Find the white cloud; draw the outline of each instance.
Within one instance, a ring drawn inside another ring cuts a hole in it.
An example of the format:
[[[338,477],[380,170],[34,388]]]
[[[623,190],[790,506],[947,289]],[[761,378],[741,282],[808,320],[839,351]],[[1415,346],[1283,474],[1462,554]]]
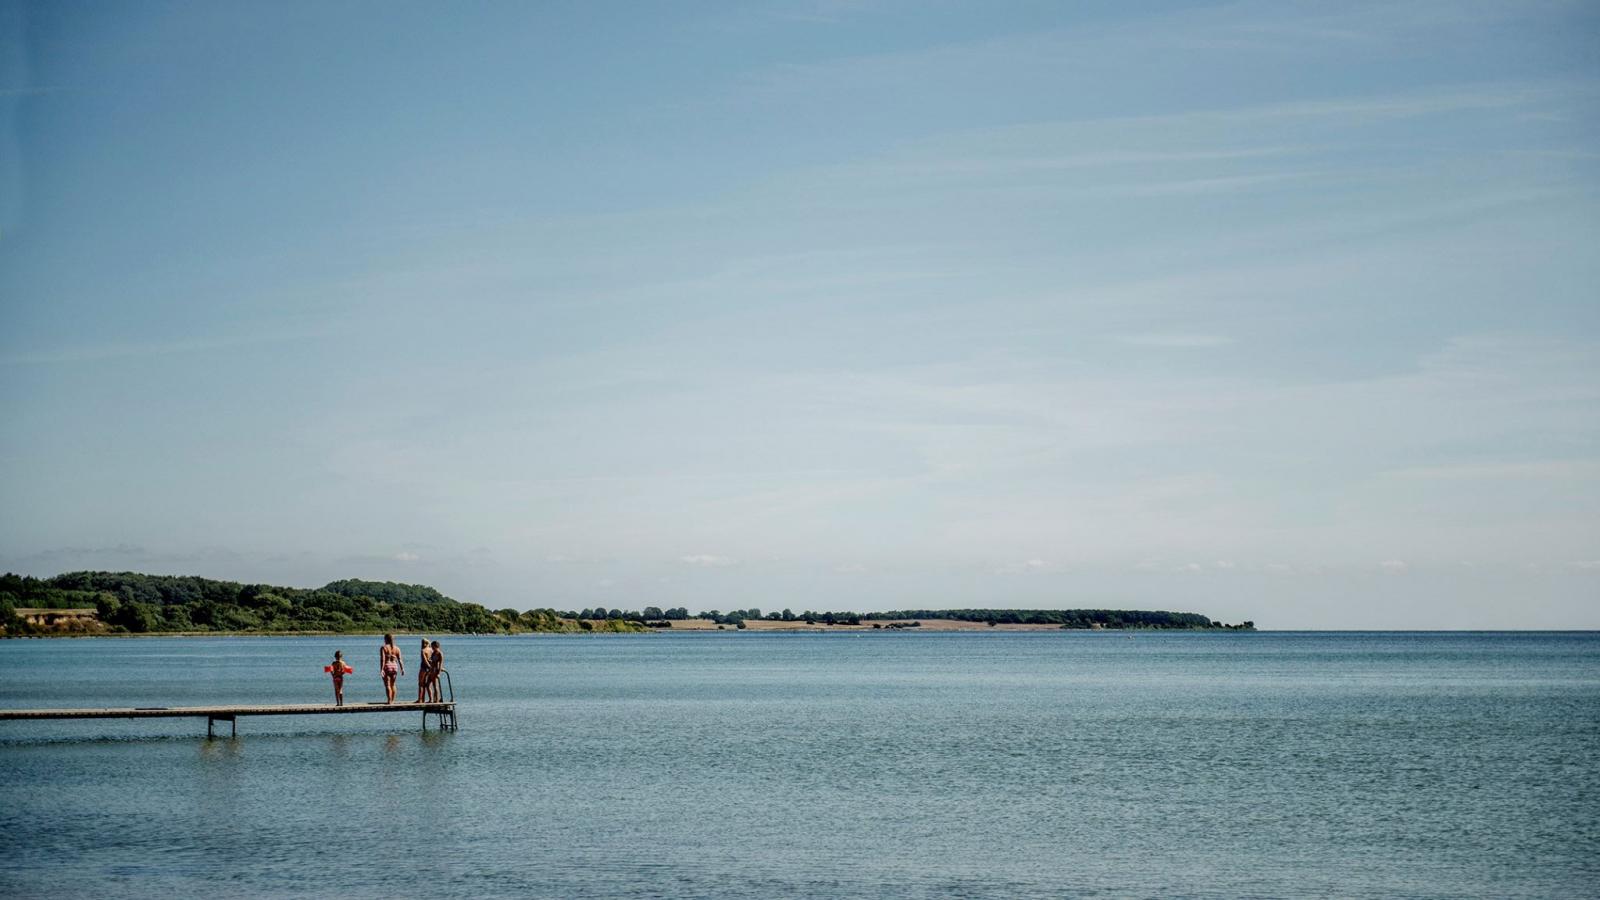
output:
[[[713,554],[692,554],[680,556],[680,561],[688,564],[705,567],[725,567],[734,565],[736,561],[727,557]]]
[[[410,551],[403,551],[393,555],[392,559],[399,562],[406,563],[415,562],[422,558],[417,554]]]
[[[1011,574],[1032,573],[1053,571],[1056,567],[1054,563],[1038,558],[1032,558],[1018,562],[1004,565],[995,569],[996,574]]]
[[[1572,568],[1584,571],[1600,571],[1600,560],[1580,560],[1569,563]]]
[[[1382,570],[1392,573],[1402,573],[1408,571],[1410,567],[1406,561],[1395,559],[1381,561],[1378,565]]]

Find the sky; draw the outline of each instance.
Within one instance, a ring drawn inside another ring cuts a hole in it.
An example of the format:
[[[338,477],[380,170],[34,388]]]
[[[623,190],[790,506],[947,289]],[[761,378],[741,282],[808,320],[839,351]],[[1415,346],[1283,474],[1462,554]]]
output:
[[[1172,609],[1273,628],[1600,628],[1600,7],[1585,2],[1106,3],[799,0],[749,3],[0,3],[0,569],[35,575],[103,568],[305,586],[351,577],[421,583],[490,607],[883,610],[972,606]]]

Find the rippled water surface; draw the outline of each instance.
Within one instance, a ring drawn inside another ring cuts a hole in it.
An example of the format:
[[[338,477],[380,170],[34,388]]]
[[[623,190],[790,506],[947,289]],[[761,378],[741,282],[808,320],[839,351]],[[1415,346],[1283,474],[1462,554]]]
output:
[[[412,714],[240,720],[238,738],[206,741],[204,721],[0,722],[0,896],[301,896],[804,897],[1254,896],[1591,897],[1600,883],[1600,634],[897,634],[819,635],[725,634],[445,639],[462,715],[459,733],[422,732]],[[320,702],[332,696],[321,667],[339,646],[357,667],[346,688],[351,703],[381,698],[371,637],[0,641],[0,707]]]

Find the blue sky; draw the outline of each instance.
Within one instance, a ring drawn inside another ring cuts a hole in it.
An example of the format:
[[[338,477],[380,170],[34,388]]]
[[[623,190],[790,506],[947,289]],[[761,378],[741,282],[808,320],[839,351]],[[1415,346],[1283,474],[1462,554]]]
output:
[[[737,4],[0,4],[0,567],[37,575],[101,567],[314,586],[342,576],[421,582],[490,606],[886,609],[958,605],[1190,609],[1277,627],[1600,627],[1600,11],[1589,3],[913,3],[840,1]]]

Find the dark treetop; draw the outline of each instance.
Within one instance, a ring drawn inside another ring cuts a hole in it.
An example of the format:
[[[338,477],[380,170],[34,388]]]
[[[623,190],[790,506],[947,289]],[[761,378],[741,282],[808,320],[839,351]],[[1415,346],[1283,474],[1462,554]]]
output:
[[[511,633],[533,631],[643,631],[643,626],[622,622],[581,623],[556,616],[552,611],[489,610],[480,604],[459,602],[427,586],[343,579],[315,589],[239,583],[197,577],[100,572],[74,572],[43,579],[7,574],[0,577],[0,634],[216,632],[294,633],[299,632],[371,633],[393,631],[452,633]],[[45,625],[18,620],[16,608],[94,608],[96,621],[76,620]]]

